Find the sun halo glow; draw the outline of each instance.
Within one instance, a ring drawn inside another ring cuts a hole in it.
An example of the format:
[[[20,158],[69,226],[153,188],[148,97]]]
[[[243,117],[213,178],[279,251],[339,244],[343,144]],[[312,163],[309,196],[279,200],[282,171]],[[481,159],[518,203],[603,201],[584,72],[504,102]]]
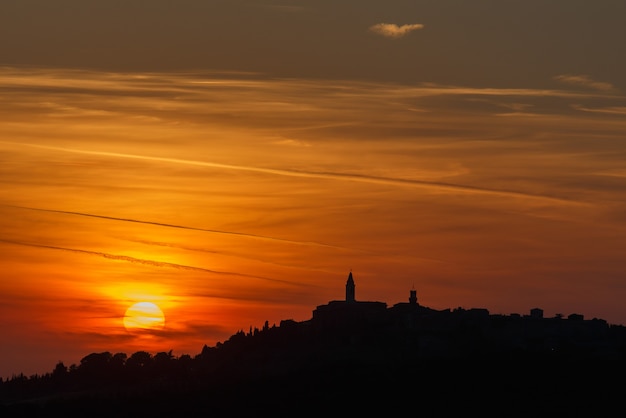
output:
[[[164,328],[165,324],[165,317],[163,311],[155,304],[151,302],[138,302],[129,307],[126,311],[123,321],[124,326],[128,331],[145,330],[160,330]]]

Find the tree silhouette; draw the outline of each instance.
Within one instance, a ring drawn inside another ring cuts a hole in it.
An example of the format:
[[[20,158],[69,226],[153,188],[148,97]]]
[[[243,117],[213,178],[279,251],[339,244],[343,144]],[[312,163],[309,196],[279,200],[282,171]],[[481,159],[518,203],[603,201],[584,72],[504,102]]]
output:
[[[62,361],[59,361],[53,370],[52,375],[53,379],[55,379],[60,381],[66,378],[69,372],[68,373],[68,368],[66,367]]]
[[[434,314],[407,309],[373,321],[357,317],[327,325],[313,321],[282,320],[279,326],[272,326],[266,321],[260,329],[252,327],[250,332],[238,331],[225,341],[212,347],[204,345],[200,354],[175,356],[172,350],[156,352],[138,351],[132,354],[103,352],[92,353],[68,367],[60,360],[48,374],[27,377],[21,374],[0,382],[0,416],[187,416],[286,416],[305,404],[310,415],[328,414],[329,404],[354,414],[372,415],[375,405],[400,405],[420,393],[420,407],[425,413],[430,405],[445,409],[448,404],[435,402],[438,396],[452,396],[456,403],[471,403],[488,395],[515,405],[529,405],[523,412],[530,413],[545,401],[565,412],[591,411],[592,403],[572,406],[568,402],[592,400],[606,408],[626,390],[626,329],[621,326],[608,326],[604,321],[493,316],[462,309]],[[31,408],[41,408],[42,414],[30,415]],[[600,409],[589,416],[602,416]],[[469,384],[478,378],[482,384]]]
[[[149,352],[145,351],[138,351],[134,353],[127,359],[126,364],[127,367],[137,369],[146,369],[151,365],[153,360],[152,356]]]

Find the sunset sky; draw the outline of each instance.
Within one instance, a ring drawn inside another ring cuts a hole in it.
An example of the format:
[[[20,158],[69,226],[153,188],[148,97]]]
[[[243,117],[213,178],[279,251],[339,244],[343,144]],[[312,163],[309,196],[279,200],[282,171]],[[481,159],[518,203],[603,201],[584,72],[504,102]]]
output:
[[[526,313],[539,306],[547,317],[576,313],[626,325],[626,2],[619,0],[511,0],[333,0],[1,0],[0,13],[0,377],[50,372],[59,360],[69,367],[91,352],[170,351],[193,355],[241,330],[280,323],[282,319],[308,320],[316,306],[344,297],[346,276],[353,271],[357,300],[408,302],[410,288],[416,288],[419,303],[434,309],[484,307],[494,314]],[[136,302],[154,302],[165,314],[165,327],[137,332],[124,328],[124,312]]]

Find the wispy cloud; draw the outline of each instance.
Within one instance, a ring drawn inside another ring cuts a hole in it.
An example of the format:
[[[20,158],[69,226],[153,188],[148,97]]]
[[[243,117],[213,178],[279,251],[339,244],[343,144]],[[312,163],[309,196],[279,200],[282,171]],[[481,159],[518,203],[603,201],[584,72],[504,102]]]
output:
[[[572,108],[585,112],[600,113],[618,115],[626,115],[626,106],[620,106],[600,108],[594,108],[586,107],[578,105],[572,105]]]
[[[195,166],[203,166],[233,170],[256,172],[280,176],[325,179],[375,184],[382,184],[433,189],[440,191],[462,192],[466,193],[494,195],[498,196],[545,200],[549,202],[579,205],[586,205],[582,202],[560,197],[522,192],[513,190],[483,187],[461,184],[390,177],[351,173],[297,170],[277,169],[214,163],[201,161],[149,156],[134,154],[104,152],[54,147],[32,144],[18,144],[24,146],[82,154],[165,162],[175,164],[185,164]],[[207,232],[222,233],[237,235],[254,236],[249,234],[195,228],[144,221],[117,218],[114,220],[121,220],[131,222],[145,223],[187,229],[203,230]],[[54,210],[53,212],[58,212],[78,215],[113,219],[112,217],[82,213],[58,211]],[[259,238],[278,240],[277,238],[253,236]],[[53,210],[48,210],[23,207],[25,209],[49,211]],[[310,243],[315,245],[330,246],[322,243]],[[4,144],[15,144],[10,142],[0,141]]]
[[[597,81],[593,79],[587,75],[580,75],[564,74],[555,76],[554,79],[560,82],[567,84],[580,86],[597,90],[602,91],[612,91],[616,89],[612,84],[605,82]]]
[[[266,240],[286,242],[304,245],[312,245],[325,247],[338,248],[330,245],[315,242],[297,241],[246,233],[202,228],[150,221],[116,217],[94,214],[68,211],[18,206],[12,206],[16,208],[37,211],[63,214],[97,218],[118,221],[136,223],[181,229],[219,234],[234,235]]]
[[[412,31],[419,30],[424,28],[424,24],[407,24],[400,26],[396,24],[384,23],[379,23],[374,25],[370,26],[369,30],[377,34],[390,38],[394,39],[403,37]]]
[[[244,277],[299,286],[305,286],[303,284],[291,281],[283,280],[260,276],[241,273],[214,270],[201,267],[192,266],[154,260],[138,258],[124,255],[114,254],[103,252],[56,246],[0,239],[0,242],[9,244],[18,245],[36,248],[40,248],[70,252],[98,256],[107,259],[145,265],[155,267],[164,267],[223,275]]]
[[[270,262],[266,258],[245,255],[247,256],[238,255],[236,252],[219,251],[202,248],[200,248],[168,242],[162,242],[146,240],[126,238],[121,238],[127,241],[139,243],[151,246],[156,246],[165,247],[197,252],[222,255],[245,260],[251,260],[266,264],[292,268],[300,268],[301,266],[294,264]],[[328,271],[314,267],[309,267],[309,271],[316,271],[326,273],[332,273]],[[348,249],[346,250],[364,252],[359,250],[352,250]],[[339,249],[341,247],[333,247]]]

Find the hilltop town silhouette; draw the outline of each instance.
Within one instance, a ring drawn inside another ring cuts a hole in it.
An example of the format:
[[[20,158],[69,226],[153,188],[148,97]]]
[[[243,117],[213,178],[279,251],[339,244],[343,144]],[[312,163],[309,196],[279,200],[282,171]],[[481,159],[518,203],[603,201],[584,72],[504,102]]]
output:
[[[502,353],[511,351],[556,353],[581,356],[618,357],[623,354],[626,329],[620,325],[611,325],[601,318],[585,319],[583,314],[572,313],[565,318],[561,315],[546,319],[541,308],[532,308],[527,315],[513,314],[491,314],[484,308],[434,310],[419,304],[416,290],[412,288],[407,302],[388,307],[385,302],[358,301],[355,296],[355,282],[351,271],[346,283],[346,300],[330,302],[315,309],[311,321],[319,328],[326,329],[339,326],[354,331],[354,327],[365,326],[383,334],[401,334],[407,338],[414,337],[415,341],[411,345],[412,354],[418,356],[459,356],[474,353]]]
[[[410,290],[408,300],[389,307],[385,302],[357,300],[355,280],[351,271],[345,285],[345,299],[331,301],[315,308],[310,319],[304,321],[282,320],[280,324],[236,332],[227,340],[210,347],[205,345],[198,355],[173,356],[171,351],[152,354],[142,351],[131,354],[106,352],[88,354],[76,365],[66,366],[60,361],[49,374],[29,376],[19,375],[0,382],[0,416],[133,416],[309,416],[334,415],[328,411],[365,415],[401,413],[408,404],[419,404],[420,411],[446,415],[459,412],[498,416],[538,416],[569,413],[603,415],[621,405],[626,383],[623,378],[626,367],[626,328],[596,318],[586,319],[580,314],[544,318],[542,309],[532,308],[528,314],[492,315],[485,309],[433,309],[419,304],[415,288]]]

